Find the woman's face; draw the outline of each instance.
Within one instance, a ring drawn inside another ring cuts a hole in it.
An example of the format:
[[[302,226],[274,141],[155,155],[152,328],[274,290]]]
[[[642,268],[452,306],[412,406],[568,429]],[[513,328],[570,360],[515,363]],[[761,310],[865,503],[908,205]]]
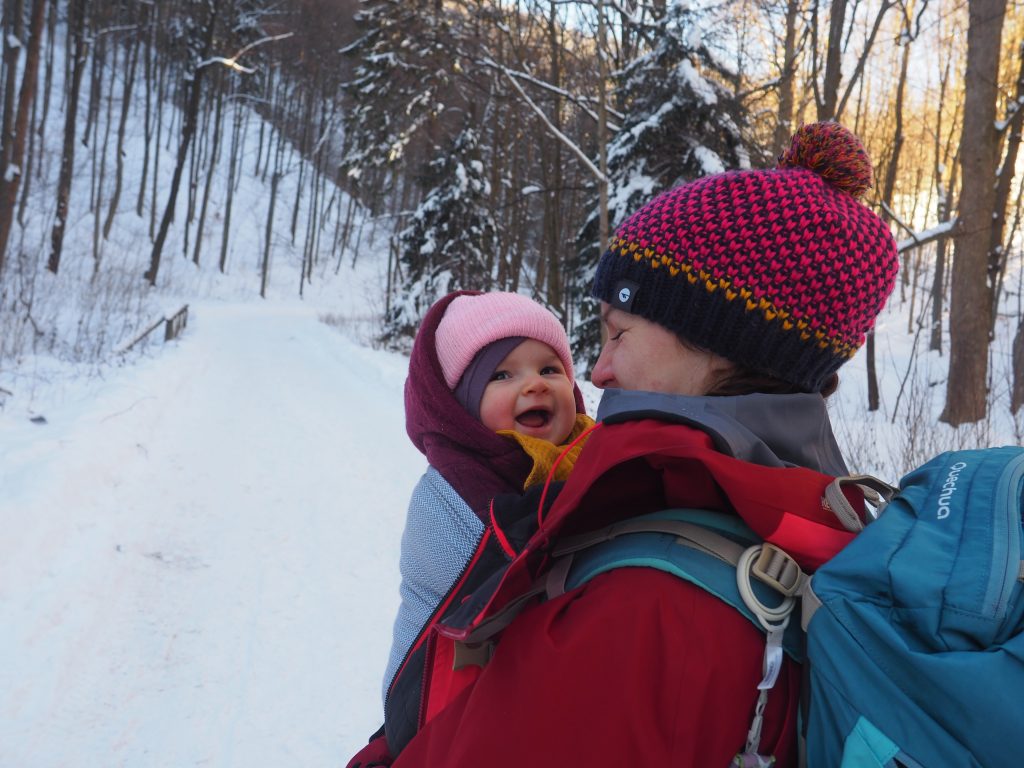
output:
[[[602,301],[601,315],[607,339],[591,375],[592,383],[599,388],[616,388],[688,395],[705,395],[713,385],[732,368],[732,364],[718,355],[684,346],[675,335],[662,326],[635,315],[613,308]]]

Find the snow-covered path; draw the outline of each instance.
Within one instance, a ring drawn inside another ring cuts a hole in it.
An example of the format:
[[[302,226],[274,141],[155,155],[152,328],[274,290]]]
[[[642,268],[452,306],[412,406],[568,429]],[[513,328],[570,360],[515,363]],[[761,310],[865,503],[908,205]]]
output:
[[[380,721],[378,682],[387,650],[396,593],[398,540],[409,492],[425,463],[404,435],[401,392],[405,358],[362,348],[321,323],[308,307],[213,303],[194,307],[186,337],[133,366],[116,370],[89,395],[54,406],[45,425],[0,421],[0,673],[0,766],[337,766]]]

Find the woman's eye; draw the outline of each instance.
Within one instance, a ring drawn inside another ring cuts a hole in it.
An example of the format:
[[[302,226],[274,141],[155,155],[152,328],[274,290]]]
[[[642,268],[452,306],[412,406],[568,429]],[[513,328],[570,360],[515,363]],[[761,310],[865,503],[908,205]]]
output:
[[[619,330],[615,335],[610,337],[609,340],[612,341],[618,341],[624,332],[625,331]]]

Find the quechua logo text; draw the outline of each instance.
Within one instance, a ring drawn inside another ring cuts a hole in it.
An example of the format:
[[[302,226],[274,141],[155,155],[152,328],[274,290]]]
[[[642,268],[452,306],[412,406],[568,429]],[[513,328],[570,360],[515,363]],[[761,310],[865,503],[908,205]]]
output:
[[[950,504],[953,496],[957,489],[957,485],[960,474],[967,466],[966,462],[961,461],[953,464],[950,468],[940,492],[938,499],[936,518],[940,520],[948,517],[950,513]]]

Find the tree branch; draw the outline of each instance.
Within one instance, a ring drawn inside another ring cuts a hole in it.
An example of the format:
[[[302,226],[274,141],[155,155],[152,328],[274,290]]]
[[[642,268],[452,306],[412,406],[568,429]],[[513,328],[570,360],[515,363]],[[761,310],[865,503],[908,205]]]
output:
[[[600,183],[608,184],[608,179],[593,163],[577,145],[556,127],[550,121],[543,111],[529,97],[509,71],[501,67],[509,81],[525,102],[531,107],[551,133],[560,140],[573,152]]]
[[[238,63],[238,59],[251,50],[258,46],[268,43],[292,37],[295,32],[288,32],[279,35],[264,37],[245,46],[241,49],[233,56],[228,58],[216,56],[207,59],[201,62],[196,66],[196,70],[218,63],[223,65],[231,69],[247,74],[253,74],[256,70],[252,68],[242,66]]]
[[[511,69],[489,58],[485,58],[480,61],[485,65],[498,70],[511,77],[521,79],[562,97],[575,104],[597,123],[600,118],[583,102],[592,100],[591,98],[578,96],[527,73]],[[614,132],[620,131],[620,125],[608,122],[607,127]],[[624,120],[624,115],[608,108],[609,113],[614,115],[618,120]]]

